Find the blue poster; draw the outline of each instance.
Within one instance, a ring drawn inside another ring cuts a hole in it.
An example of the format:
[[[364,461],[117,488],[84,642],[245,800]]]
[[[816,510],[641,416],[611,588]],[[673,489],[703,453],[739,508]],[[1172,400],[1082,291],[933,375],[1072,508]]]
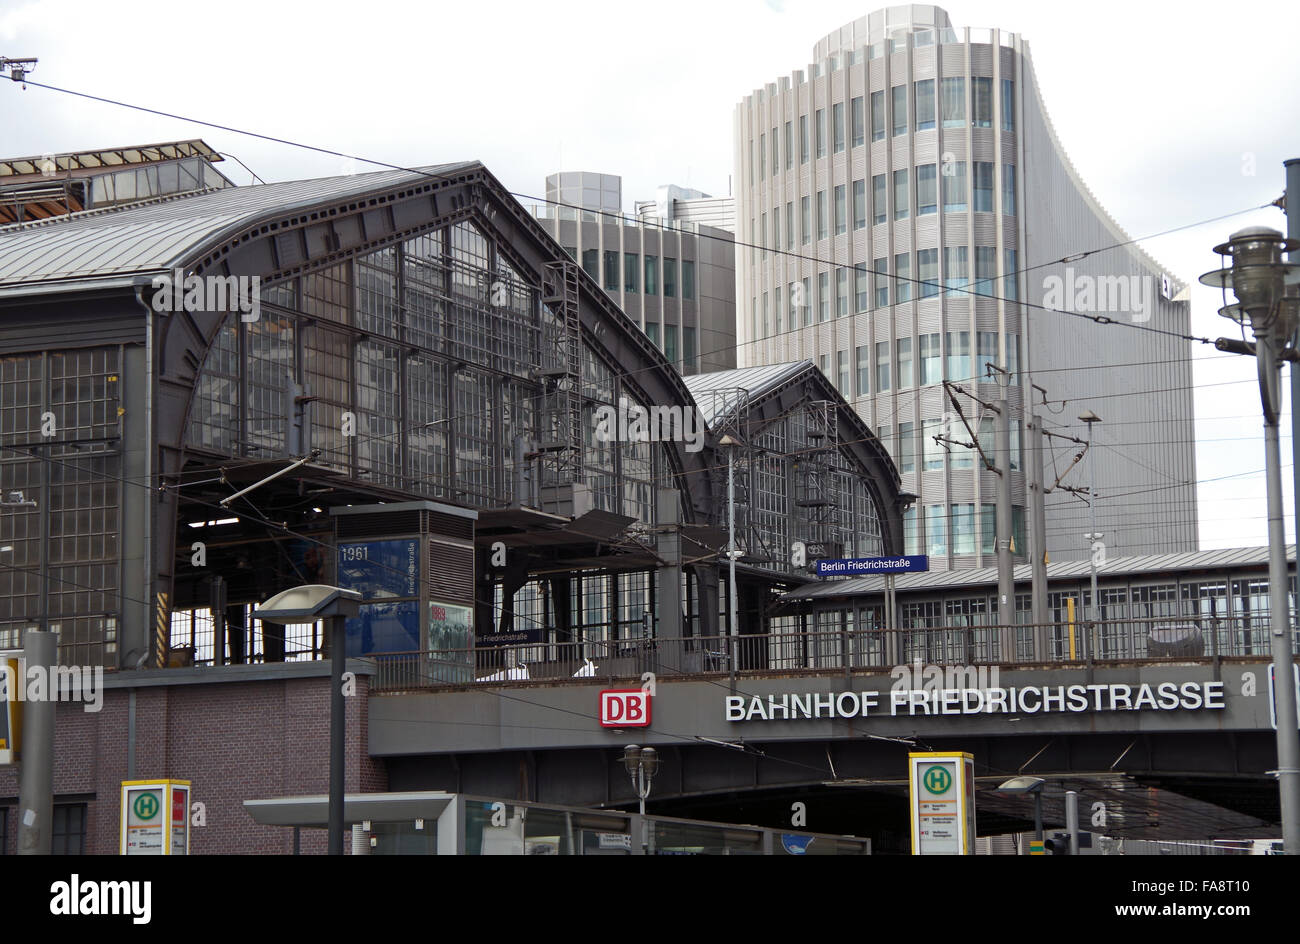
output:
[[[339,543],[338,548],[338,585],[344,588],[360,591],[366,600],[390,598],[413,598],[419,596],[419,542],[415,539]]]
[[[419,649],[419,601],[385,601],[372,603],[362,603],[358,617],[347,619],[346,626],[347,645],[346,652],[348,657],[360,657],[383,652],[413,652]]]

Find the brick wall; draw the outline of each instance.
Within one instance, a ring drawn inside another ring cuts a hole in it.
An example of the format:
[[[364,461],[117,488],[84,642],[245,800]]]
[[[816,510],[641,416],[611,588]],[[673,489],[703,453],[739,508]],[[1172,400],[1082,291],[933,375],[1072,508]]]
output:
[[[193,854],[288,853],[292,851],[292,829],[256,825],[241,805],[245,799],[328,793],[329,677],[258,679],[246,670],[239,681],[204,681],[136,688],[136,761],[134,779],[172,778],[192,781],[192,801],[206,805],[206,826],[190,828]],[[86,712],[80,704],[57,705],[54,778],[55,802],[87,799],[86,853],[117,855],[119,848],[119,798],[121,781],[127,779],[128,693],[125,688],[107,688],[99,713]],[[367,754],[368,677],[358,675],[356,696],[345,698],[345,790],[349,793],[386,791],[388,778],[383,764]],[[17,850],[19,766],[0,767],[0,807],[7,807],[7,855]],[[302,830],[302,853],[325,853],[325,830]]]

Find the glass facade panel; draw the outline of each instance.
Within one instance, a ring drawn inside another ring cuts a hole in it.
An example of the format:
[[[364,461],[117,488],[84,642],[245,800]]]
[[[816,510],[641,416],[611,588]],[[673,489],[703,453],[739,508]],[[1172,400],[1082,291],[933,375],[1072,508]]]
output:
[[[935,79],[926,79],[914,82],[915,92],[915,126],[916,132],[935,129]]]

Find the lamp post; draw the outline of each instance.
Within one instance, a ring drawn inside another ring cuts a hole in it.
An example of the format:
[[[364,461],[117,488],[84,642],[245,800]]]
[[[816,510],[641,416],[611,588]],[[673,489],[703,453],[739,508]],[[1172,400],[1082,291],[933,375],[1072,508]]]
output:
[[[623,756],[624,764],[639,799],[639,809],[642,835],[641,842],[643,855],[648,854],[649,845],[647,824],[645,819],[646,811],[646,801],[651,790],[652,782],[658,770],[660,762],[657,750],[650,747],[643,748],[633,744],[625,747]]]
[[[1087,537],[1090,555],[1091,591],[1091,630],[1085,637],[1085,656],[1090,659],[1093,657],[1093,639],[1100,613],[1098,593],[1097,555],[1095,545],[1101,538],[1096,530],[1095,511],[1097,497],[1095,487],[1095,457],[1092,452],[1093,424],[1101,422],[1101,418],[1090,410],[1077,417],[1088,426],[1088,455],[1090,479],[1089,491],[1090,525],[1091,530]]]
[[[997,787],[996,793],[1007,795],[1016,795],[1031,794],[1034,798],[1034,827],[1035,839],[1041,842],[1043,838],[1042,793],[1046,781],[1042,778],[1030,776],[1020,776],[1008,780]]]
[[[1278,422],[1280,410],[1280,363],[1284,355],[1294,354],[1297,317],[1296,295],[1287,293],[1287,284],[1295,285],[1300,278],[1300,264],[1282,262],[1282,253],[1300,249],[1300,242],[1284,239],[1281,233],[1266,227],[1248,227],[1233,234],[1227,242],[1214,248],[1230,265],[1201,275],[1201,283],[1222,289],[1224,298],[1231,287],[1238,304],[1225,304],[1218,313],[1252,330],[1256,341],[1256,357],[1264,424],[1269,542],[1270,628],[1277,724],[1278,773],[1284,854],[1300,855],[1300,738],[1297,721],[1288,590],[1283,523]]]
[[[342,682],[346,657],[346,619],[358,615],[362,594],[358,591],[323,585],[303,585],[275,595],[254,611],[253,617],[266,622],[283,624],[328,620],[331,630],[331,679],[328,826],[328,850],[330,855],[342,855],[344,850],[344,708]]]

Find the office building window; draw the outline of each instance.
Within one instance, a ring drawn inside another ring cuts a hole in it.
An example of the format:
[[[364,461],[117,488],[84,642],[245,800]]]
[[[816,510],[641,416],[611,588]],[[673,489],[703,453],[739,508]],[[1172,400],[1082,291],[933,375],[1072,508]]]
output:
[[[585,249],[582,253],[582,269],[595,281],[599,281],[599,259],[598,250],[594,249]]]
[[[967,165],[965,161],[954,161],[944,163],[944,172],[942,179],[944,213],[961,212],[966,212],[968,208],[967,199]]]
[[[918,510],[915,505],[903,511],[903,525],[905,545],[905,554],[910,555],[919,555],[921,551],[921,537],[919,531],[919,523]]]
[[[915,131],[931,130],[935,128],[935,84],[933,79],[927,79],[914,82],[915,96]]]
[[[635,253],[624,253],[624,270],[623,274],[624,280],[624,292],[633,293],[637,292],[639,264],[639,256]]]
[[[854,267],[855,293],[855,311],[862,312],[869,310],[870,306],[869,283],[869,274],[865,266],[860,264]]]
[[[853,396],[850,384],[850,373],[848,355],[847,351],[841,350],[837,352],[837,379],[838,389],[842,396],[850,400]]]
[[[656,348],[660,348],[660,327],[658,322],[646,322],[645,329],[648,338]],[[758,318],[756,304],[754,321],[757,323]],[[755,332],[757,336],[757,329]]]
[[[762,301],[761,317],[762,337],[767,337],[771,336],[769,314],[770,316],[769,302],[769,293],[765,292],[761,295]]]
[[[695,261],[683,260],[682,265],[682,295],[683,299],[692,300],[695,298]]]
[[[818,363],[819,368],[828,381],[834,383],[830,375],[829,356],[828,354],[823,354],[819,356]]]
[[[907,86],[894,86],[891,91],[893,117],[892,122],[892,130],[893,136],[906,135],[908,126],[907,107]]]
[[[576,261],[578,257],[578,252],[576,247],[564,246],[564,252],[566,253],[572,258]]]
[[[983,381],[987,376],[987,365],[991,364],[997,367],[998,361],[998,332],[977,332],[977,359],[975,367],[975,379]]]
[[[975,274],[976,278],[974,289],[975,294],[989,297],[993,297],[996,277],[996,248],[977,246],[975,252],[976,270]]]
[[[801,305],[803,312],[803,324],[806,326],[813,324],[812,312],[813,313],[810,276],[802,279],[802,298]]]
[[[87,804],[83,803],[53,804],[51,828],[51,852],[55,855],[85,855],[86,826],[87,822]]]
[[[834,186],[834,216],[835,234],[840,235],[847,232],[846,186],[842,184]]]
[[[910,254],[906,252],[894,255],[894,285],[895,303],[900,304],[910,301],[912,296],[912,284],[910,280]]]
[[[946,341],[948,350],[947,357],[947,363],[948,379],[954,381],[965,381],[971,379],[970,368],[970,333],[967,331],[947,332]]]
[[[782,315],[783,311],[782,302],[782,290],[780,286],[773,288],[773,301],[772,310],[774,330],[775,335],[782,333]]]
[[[986,128],[992,127],[992,114],[993,110],[992,91],[992,79],[988,77],[972,77],[972,122],[975,127]]]
[[[786,244],[787,249],[792,249],[795,247],[794,226],[793,201],[786,202],[785,210]]]
[[[915,460],[916,456],[914,423],[899,423],[898,430],[899,443],[897,453],[900,474],[909,474],[915,472]]]
[[[884,91],[871,92],[870,100],[872,135],[872,141],[879,141],[884,139],[886,134],[886,121]]]
[[[848,288],[848,268],[839,266],[836,271],[836,305],[837,317],[842,317],[850,314]]]
[[[801,241],[803,245],[808,245],[811,240],[811,221],[810,196],[803,196],[801,199]]]
[[[873,225],[886,223],[888,219],[887,196],[886,191],[887,187],[885,174],[881,174],[872,176]]]
[[[895,221],[906,219],[909,214],[910,201],[908,187],[908,172],[906,168],[893,171],[894,197],[894,217]]]
[[[912,356],[912,340],[909,336],[896,339],[897,388],[900,390],[910,388],[914,383],[914,378]]]
[[[826,121],[824,108],[815,110],[815,136],[816,154],[817,158],[823,158],[826,154]]]
[[[787,170],[792,169],[793,163],[793,129],[792,121],[786,121],[784,124],[784,142],[786,159],[785,166]]]
[[[864,98],[860,96],[851,99],[851,124],[852,146],[856,147],[865,144],[865,127]]]
[[[1003,131],[1015,132],[1014,95],[1014,80],[1003,78],[1001,85],[1002,97],[1001,106],[1001,127]]]
[[[980,507],[980,545],[982,554],[991,555],[996,554],[996,504],[984,503]]]
[[[1011,383],[1019,385],[1020,360],[1020,348],[1018,335],[1008,334],[1006,338],[1006,365],[1011,378]],[[1015,431],[1013,428],[1013,436]]]
[[[879,258],[874,260],[875,286],[875,306],[878,309],[889,307],[889,291],[888,262],[887,258]]]
[[[943,556],[947,554],[946,521],[946,505],[927,505],[926,510],[926,523],[927,553],[931,556]],[[940,459],[940,469],[942,464]]]
[[[890,341],[881,341],[875,343],[876,361],[876,393],[887,392],[891,389],[891,372]]]
[[[944,276],[947,295],[965,294],[965,290],[969,283],[968,256],[968,247],[964,246],[957,247],[945,247],[943,251],[944,255]]]
[[[922,216],[937,213],[938,194],[937,175],[937,166],[933,163],[920,165],[916,168],[917,176],[916,198],[917,202],[917,215]]]
[[[965,126],[965,81],[963,77],[942,78],[942,123],[944,128],[960,128]]]
[[[1004,215],[1016,216],[1016,182],[1015,165],[1004,165],[1002,177],[1003,192],[1002,211]]]
[[[664,354],[666,359],[671,363],[675,365],[677,363],[678,353],[677,340],[678,342],[678,326],[671,324],[664,324]]]
[[[658,257],[648,255],[644,257],[644,290],[647,295],[658,295],[658,280],[657,276],[658,268]]]
[[[806,115],[801,115],[799,119],[800,127],[800,139],[801,145],[800,149],[801,159],[800,164],[807,163],[809,159],[809,144],[808,119]]]
[[[993,212],[994,184],[993,162],[973,162],[973,211],[978,212]]]
[[[767,232],[767,214],[763,212],[760,216],[760,226],[758,243],[760,248],[760,257],[765,258],[767,247],[768,249]],[[665,268],[665,282],[667,282],[666,266]]]
[[[787,314],[787,322],[792,329],[800,323],[799,314],[799,309],[806,306],[806,302],[801,301],[802,293],[802,288],[800,284],[796,282],[790,282],[788,288],[788,302],[789,306]]]
[[[772,213],[772,228],[771,232],[773,248],[779,251],[781,247],[780,208],[779,205],[773,208]]]
[[[952,531],[953,553],[958,555],[975,553],[975,515],[973,503],[962,503],[952,505]]]
[[[817,234],[819,240],[827,238],[828,234],[827,205],[826,207],[826,194],[825,190],[819,190],[816,196]]]
[[[830,319],[830,293],[829,272],[823,272],[818,274],[818,308],[820,321],[826,321]]]
[[[939,292],[938,275],[938,249],[917,249],[918,277],[920,284],[920,293],[919,297],[923,299],[936,296]]]
[[[930,385],[942,382],[940,337],[938,333],[921,334],[919,339],[920,349],[920,385]]]
[[[758,151],[759,157],[759,177],[766,177],[766,146],[767,137],[766,133],[761,133],[760,138]]]
[[[777,176],[779,169],[779,162],[778,129],[774,126],[771,130],[771,171],[773,176]]]
[[[605,250],[604,258],[605,290],[616,292],[619,290],[619,260],[617,251],[611,251]]]
[[[1004,249],[1004,274],[1003,297],[1008,300],[1014,301],[1018,299],[1017,253],[1016,249]]]
[[[696,367],[696,328],[685,325],[682,329],[683,351],[683,363],[685,369],[692,370]]]
[[[944,434],[943,422],[939,419],[924,420],[922,426],[922,453],[923,471],[942,471],[944,466],[944,458],[946,451],[942,445],[934,437]]]
[[[852,181],[853,221],[854,230],[865,228],[867,224],[867,216],[865,178]]]
[[[866,396],[870,394],[869,373],[870,349],[869,345],[861,345],[856,347],[856,392],[858,396]]]
[[[832,134],[834,153],[841,153],[845,148],[844,103],[834,103],[832,107]]]

